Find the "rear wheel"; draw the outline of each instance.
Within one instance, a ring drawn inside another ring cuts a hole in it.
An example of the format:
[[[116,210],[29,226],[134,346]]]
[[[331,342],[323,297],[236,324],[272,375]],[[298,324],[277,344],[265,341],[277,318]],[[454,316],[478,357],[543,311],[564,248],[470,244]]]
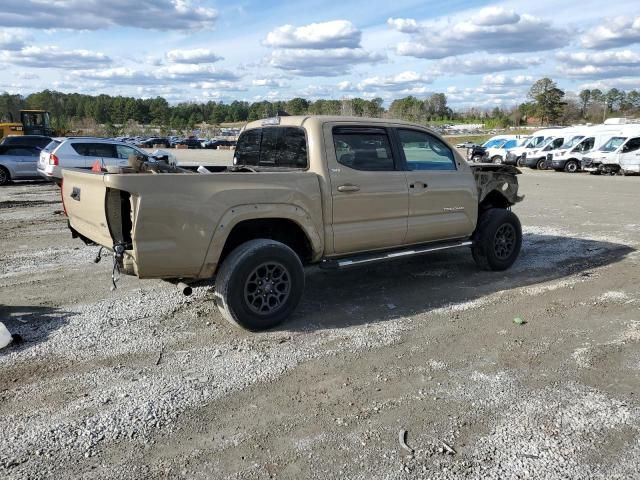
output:
[[[9,171],[5,168],[4,167],[0,167],[0,186],[6,185],[6,184],[10,183],[11,179]]]
[[[565,172],[570,173],[574,173],[578,171],[579,167],[578,162],[575,160],[569,160],[565,165],[564,170]]]
[[[489,209],[481,214],[478,223],[474,237],[474,243],[472,247],[472,255],[477,265],[486,270],[501,271],[510,267],[518,257],[521,248],[522,238],[522,229],[518,218],[513,212],[502,209]]]
[[[224,317],[231,323],[253,331],[268,329],[286,320],[293,312],[301,299],[305,282],[304,271],[301,261],[294,251],[285,244],[269,239],[258,239],[246,242],[232,251],[222,264],[216,278],[215,289],[218,306]]]

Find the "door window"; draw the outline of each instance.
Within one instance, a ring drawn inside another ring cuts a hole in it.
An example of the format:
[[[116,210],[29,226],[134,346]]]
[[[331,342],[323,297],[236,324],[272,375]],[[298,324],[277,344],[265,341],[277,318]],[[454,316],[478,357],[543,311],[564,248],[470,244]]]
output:
[[[584,140],[577,146],[572,150],[575,152],[585,152],[593,148],[595,140],[595,138],[593,137],[589,137]]]
[[[116,150],[115,145],[111,144],[99,143],[74,143],[70,145],[79,155],[86,156],[109,158],[117,158]]]
[[[407,164],[408,170],[456,170],[454,155],[451,149],[443,142],[434,136],[427,133],[413,130],[399,129],[398,133]]]
[[[7,155],[22,156],[31,157],[35,157],[39,156],[39,150],[34,147],[30,148],[26,147],[15,147],[11,148],[8,148],[5,153]]]
[[[131,147],[123,145],[116,145],[117,157],[117,158],[122,159],[127,159],[131,155],[141,156],[141,152]]]
[[[395,166],[390,143],[386,130],[381,128],[335,127],[333,131],[333,137],[337,160],[340,164],[356,170],[369,171],[395,171]]]
[[[635,151],[639,149],[640,149],[640,138],[631,138],[626,144],[623,148],[623,153],[626,153]]]

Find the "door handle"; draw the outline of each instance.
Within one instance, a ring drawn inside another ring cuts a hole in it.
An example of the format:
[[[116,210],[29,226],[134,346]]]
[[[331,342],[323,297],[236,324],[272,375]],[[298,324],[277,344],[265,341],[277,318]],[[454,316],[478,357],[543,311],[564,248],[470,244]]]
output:
[[[344,184],[346,185],[341,185],[336,188],[340,192],[356,192],[360,190],[360,188],[358,185],[348,184]]]
[[[429,184],[419,181],[409,184],[410,188],[427,188]]]

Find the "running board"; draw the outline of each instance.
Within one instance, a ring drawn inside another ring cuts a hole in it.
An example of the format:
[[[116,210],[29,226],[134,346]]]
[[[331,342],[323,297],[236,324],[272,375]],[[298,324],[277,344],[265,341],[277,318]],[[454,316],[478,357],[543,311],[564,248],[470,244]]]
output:
[[[452,242],[434,244],[402,250],[397,250],[385,252],[379,252],[372,254],[365,254],[349,258],[331,259],[323,259],[320,263],[320,268],[325,269],[339,269],[388,261],[403,258],[416,256],[432,252],[449,249],[470,246],[474,243],[471,241],[456,241]]]

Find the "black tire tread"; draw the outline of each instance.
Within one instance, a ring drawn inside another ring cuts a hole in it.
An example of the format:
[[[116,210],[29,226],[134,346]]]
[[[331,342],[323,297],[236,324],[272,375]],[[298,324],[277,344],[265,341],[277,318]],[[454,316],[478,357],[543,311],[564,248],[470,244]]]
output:
[[[499,208],[492,208],[481,213],[473,239],[472,256],[477,265],[483,270],[496,271],[500,271],[505,270],[510,267],[517,258],[521,247],[522,236],[521,225],[519,220],[515,214],[511,211]],[[512,259],[506,263],[498,261],[492,260],[486,249],[493,248],[493,235],[496,229],[506,221],[511,221],[516,228],[517,239],[516,252]]]

